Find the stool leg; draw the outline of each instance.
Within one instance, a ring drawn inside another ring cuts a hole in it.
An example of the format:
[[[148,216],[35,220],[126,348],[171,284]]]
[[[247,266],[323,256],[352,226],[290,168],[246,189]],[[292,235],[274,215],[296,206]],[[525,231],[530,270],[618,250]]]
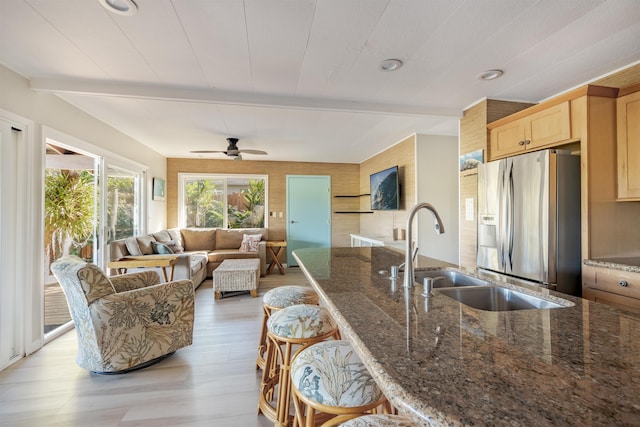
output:
[[[290,367],[292,344],[286,342],[285,350],[280,367],[279,385],[277,409],[278,409],[278,419],[280,427],[284,427],[288,425],[289,419],[290,397],[291,390],[290,375]]]
[[[258,409],[258,414],[263,414],[273,422],[277,422],[277,412],[270,402],[273,398],[274,389],[279,378],[279,374],[277,366],[277,354],[276,345],[267,335],[267,346],[265,360],[265,366],[263,370],[260,391]]]
[[[270,310],[267,306],[263,306],[263,310],[264,312],[261,333],[258,349],[258,354],[256,364],[256,370],[260,369],[264,369],[265,363],[266,344],[267,328],[267,321],[270,315]]]

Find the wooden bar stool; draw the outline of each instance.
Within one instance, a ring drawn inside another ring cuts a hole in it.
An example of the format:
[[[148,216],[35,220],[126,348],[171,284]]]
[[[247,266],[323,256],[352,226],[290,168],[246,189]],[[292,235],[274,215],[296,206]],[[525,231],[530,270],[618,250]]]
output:
[[[418,425],[410,419],[403,416],[387,414],[376,414],[372,415],[366,415],[355,418],[340,424],[340,427],[418,427]]]
[[[299,352],[291,364],[291,381],[293,390],[292,394],[297,424],[306,427],[319,426],[326,427],[339,425],[344,422],[368,413],[376,412],[388,407],[387,400],[348,341],[339,340],[323,342],[309,346]]]
[[[259,399],[258,414],[262,413],[278,426],[287,426],[291,419],[289,415],[290,401],[290,364],[293,356],[306,347],[329,338],[339,338],[337,325],[326,308],[315,305],[301,304],[284,308],[271,314],[267,322],[267,347]],[[278,386],[275,407],[272,402],[276,386]],[[294,354],[294,345],[296,349]]]
[[[267,325],[267,320],[273,312],[293,305],[306,304],[318,305],[319,301],[318,296],[314,290],[308,287],[291,285],[289,286],[284,286],[272,289],[265,293],[263,297],[263,308],[264,314],[263,318],[261,335],[258,348],[258,355],[256,363],[257,369],[264,369],[266,347]]]

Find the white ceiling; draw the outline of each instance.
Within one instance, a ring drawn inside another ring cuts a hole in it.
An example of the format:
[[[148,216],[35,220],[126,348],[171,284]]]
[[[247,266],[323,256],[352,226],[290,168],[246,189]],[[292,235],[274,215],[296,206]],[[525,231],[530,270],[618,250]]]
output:
[[[244,155],[244,159],[301,161],[360,162],[412,133],[456,135],[463,109],[483,98],[537,102],[640,60],[640,0],[136,0],[140,11],[132,17],[110,14],[95,0],[0,0],[0,62],[29,79],[34,90],[54,93],[167,157],[194,157],[188,150],[225,150],[227,137],[239,137],[239,148],[267,150],[268,156]],[[378,71],[379,61],[398,57],[405,65],[393,73]],[[505,76],[493,81],[479,81],[475,76],[486,69],[503,68]]]

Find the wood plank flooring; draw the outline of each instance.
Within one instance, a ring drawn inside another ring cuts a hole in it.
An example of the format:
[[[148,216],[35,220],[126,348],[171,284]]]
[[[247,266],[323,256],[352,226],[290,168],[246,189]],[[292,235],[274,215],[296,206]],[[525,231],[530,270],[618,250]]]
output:
[[[274,425],[263,416],[256,414],[261,371],[256,371],[255,364],[262,317],[262,295],[271,288],[288,284],[309,285],[299,268],[286,268],[286,275],[273,274],[260,279],[259,298],[252,298],[247,294],[224,298],[214,303],[211,280],[205,281],[196,291],[196,318],[194,328],[194,341],[191,346],[177,351],[173,356],[151,367],[126,374],[109,376],[92,374],[75,365],[77,342],[75,329],[65,333],[32,355],[17,362],[0,373],[0,423],[3,427],[32,426],[120,426],[124,427],[169,426],[234,426],[245,427]]]

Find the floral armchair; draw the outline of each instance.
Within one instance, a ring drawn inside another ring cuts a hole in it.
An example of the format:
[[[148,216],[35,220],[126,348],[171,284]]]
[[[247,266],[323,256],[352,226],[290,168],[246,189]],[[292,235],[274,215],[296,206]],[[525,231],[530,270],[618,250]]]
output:
[[[145,271],[108,278],[100,268],[75,256],[65,256],[53,263],[51,269],[64,291],[78,337],[78,351],[76,361],[79,366],[93,372],[102,373],[121,373],[147,366],[192,343],[194,316],[194,288],[191,280],[182,280],[160,284],[159,275],[154,271]]]

